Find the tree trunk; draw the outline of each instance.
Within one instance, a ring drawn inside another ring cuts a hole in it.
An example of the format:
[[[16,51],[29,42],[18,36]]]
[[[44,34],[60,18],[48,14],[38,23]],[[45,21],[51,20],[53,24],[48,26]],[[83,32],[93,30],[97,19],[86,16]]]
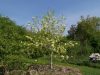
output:
[[[50,64],[50,68],[53,69],[53,52],[51,52],[51,57]]]

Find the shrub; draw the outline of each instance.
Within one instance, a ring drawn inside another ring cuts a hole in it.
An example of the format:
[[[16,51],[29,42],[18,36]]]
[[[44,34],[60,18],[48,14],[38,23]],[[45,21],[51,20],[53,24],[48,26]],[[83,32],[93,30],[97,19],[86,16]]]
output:
[[[33,60],[20,55],[10,55],[6,57],[4,61],[4,64],[6,64],[9,70],[14,70],[23,69],[27,69],[27,66],[32,63],[33,63]]]

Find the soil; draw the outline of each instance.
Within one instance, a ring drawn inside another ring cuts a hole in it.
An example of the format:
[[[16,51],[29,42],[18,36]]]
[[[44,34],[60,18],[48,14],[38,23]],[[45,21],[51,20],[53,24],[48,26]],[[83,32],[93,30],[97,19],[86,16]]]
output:
[[[82,75],[79,69],[74,68],[70,67],[60,66],[53,65],[53,69],[50,68],[50,65],[39,65],[33,64],[35,65],[31,65],[28,67],[28,71],[26,75]]]

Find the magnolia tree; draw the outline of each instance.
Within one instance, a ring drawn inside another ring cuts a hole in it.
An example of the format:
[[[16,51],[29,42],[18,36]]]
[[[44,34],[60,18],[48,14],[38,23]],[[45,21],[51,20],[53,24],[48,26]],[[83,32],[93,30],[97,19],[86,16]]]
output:
[[[65,24],[65,19],[66,18],[62,17],[58,19],[58,18],[54,16],[52,12],[48,12],[47,15],[45,15],[40,21],[36,19],[38,18],[33,17],[33,22],[29,23],[28,25],[32,26],[31,27],[31,29],[34,34],[34,35],[33,37],[27,36],[25,37],[31,41],[28,43],[27,42],[23,44],[28,46],[28,48],[32,46],[34,46],[36,48],[40,49],[40,48],[44,50],[46,50],[50,52],[51,60],[51,69],[53,68],[52,63],[53,65],[53,54],[56,53],[60,54],[60,53],[62,54],[66,52],[67,47],[73,47],[74,45],[70,42],[65,42],[67,43],[61,42],[60,41],[63,37],[63,32],[65,31],[65,27],[66,23]]]

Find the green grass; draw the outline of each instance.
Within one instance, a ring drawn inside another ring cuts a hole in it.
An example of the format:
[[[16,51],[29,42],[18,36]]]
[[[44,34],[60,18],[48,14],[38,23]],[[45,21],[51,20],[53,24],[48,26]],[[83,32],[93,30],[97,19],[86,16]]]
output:
[[[100,69],[96,68],[89,67],[85,66],[81,66],[69,64],[64,62],[61,62],[61,60],[57,59],[54,58],[54,60],[53,64],[56,65],[65,66],[69,66],[74,68],[78,68],[81,72],[83,75],[100,75]],[[46,64],[50,63],[50,59],[47,57],[41,57],[43,58],[39,58],[38,57],[37,62],[34,63],[41,64]]]
[[[83,75],[100,75],[100,69],[96,68],[89,67],[85,66],[80,66],[71,64],[67,64],[64,66],[70,66],[76,68],[78,68],[81,72]]]
[[[100,69],[94,68],[83,66],[78,66],[78,67],[81,71],[83,75],[100,75]]]

